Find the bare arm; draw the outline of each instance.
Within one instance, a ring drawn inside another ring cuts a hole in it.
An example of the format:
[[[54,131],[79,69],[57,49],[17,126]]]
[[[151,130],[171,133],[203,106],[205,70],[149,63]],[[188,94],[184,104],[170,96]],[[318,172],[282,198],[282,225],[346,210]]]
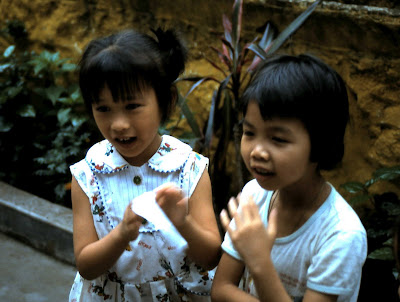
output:
[[[93,279],[104,273],[118,260],[130,241],[135,239],[138,235],[138,230],[143,219],[130,210],[129,205],[125,212],[123,220],[119,225],[103,238],[99,241],[94,225],[90,205],[88,198],[79,185],[73,176],[71,188],[73,216],[73,231],[74,251],[77,268],[81,275],[86,279]]]
[[[171,220],[188,243],[189,247],[188,254],[192,260],[206,269],[213,269],[218,263],[220,255],[220,248],[221,240],[213,208],[212,202],[211,185],[209,176],[207,171],[204,171],[191,197],[188,202],[190,207],[186,216],[186,201],[178,190],[172,187],[167,187],[162,189],[157,192],[156,199],[160,206]]]
[[[213,283],[211,294],[212,301],[219,302],[240,302],[244,301],[249,302],[256,302],[260,300],[251,295],[238,288],[238,286],[244,270],[244,263],[236,259],[225,253],[223,253],[216,272]]]

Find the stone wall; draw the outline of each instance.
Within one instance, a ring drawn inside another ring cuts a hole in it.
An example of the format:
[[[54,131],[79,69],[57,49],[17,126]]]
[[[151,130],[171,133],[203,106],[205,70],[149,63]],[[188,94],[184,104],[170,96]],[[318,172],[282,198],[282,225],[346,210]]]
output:
[[[326,174],[329,180],[336,186],[350,180],[366,181],[377,167],[400,165],[400,17],[399,2],[378,0],[372,1],[326,1],[319,7],[296,34],[285,45],[282,51],[294,54],[308,52],[317,55],[328,63],[340,73],[348,84],[350,95],[351,120],[346,136],[346,153],[343,164],[340,168]],[[146,30],[157,25],[177,27],[182,31],[190,47],[190,60],[185,74],[213,75],[216,71],[205,61],[204,56],[216,56],[209,49],[210,45],[220,47],[218,38],[222,33],[222,13],[230,14],[233,0],[177,0],[173,1],[147,0],[2,0],[0,4],[0,21],[18,19],[25,22],[32,44],[32,48],[38,51],[45,49],[61,52],[62,56],[78,59],[82,49],[93,38],[116,30],[133,26],[141,30]],[[313,1],[283,0],[245,0],[243,24],[243,38],[251,41],[267,21],[271,21],[279,31],[286,26]],[[190,105],[197,113],[199,120],[205,119],[211,94],[210,87],[203,86],[190,101]],[[394,182],[374,185],[375,192],[392,190],[400,193],[400,185]],[[365,6],[370,3],[381,7]]]

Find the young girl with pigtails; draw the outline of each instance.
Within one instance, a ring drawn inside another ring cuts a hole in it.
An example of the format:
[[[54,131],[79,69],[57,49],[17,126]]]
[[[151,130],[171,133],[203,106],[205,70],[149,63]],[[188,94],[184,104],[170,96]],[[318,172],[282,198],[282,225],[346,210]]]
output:
[[[194,152],[191,147],[171,136],[159,134],[158,129],[169,118],[177,99],[176,89],[173,83],[184,68],[187,54],[186,48],[173,30],[153,30],[154,37],[132,30],[126,30],[91,41],[84,52],[79,65],[79,83],[84,101],[105,140],[92,146],[84,159],[71,166],[74,252],[78,271],[68,301],[210,301],[210,292],[214,269],[218,262],[220,253],[220,237],[213,209],[210,179],[207,171],[208,159]]]

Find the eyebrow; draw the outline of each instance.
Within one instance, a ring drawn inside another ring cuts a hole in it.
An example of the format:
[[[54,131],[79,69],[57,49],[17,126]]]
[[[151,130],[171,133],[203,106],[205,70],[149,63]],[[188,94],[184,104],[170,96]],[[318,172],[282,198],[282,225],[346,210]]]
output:
[[[275,125],[273,126],[268,127],[268,130],[288,135],[292,133],[292,131],[286,127],[278,126]],[[244,119],[240,122],[242,126],[246,126],[251,128],[255,128],[255,126],[246,120]]]

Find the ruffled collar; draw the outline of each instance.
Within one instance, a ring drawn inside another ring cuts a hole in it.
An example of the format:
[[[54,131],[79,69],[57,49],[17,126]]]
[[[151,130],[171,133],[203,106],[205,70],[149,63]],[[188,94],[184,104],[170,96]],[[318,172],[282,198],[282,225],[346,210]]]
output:
[[[171,136],[167,135],[163,135],[161,144],[157,151],[149,160],[146,164],[152,169],[159,172],[172,172],[180,169],[185,163],[192,149],[190,146]],[[92,146],[87,153],[85,159],[93,172],[107,174],[118,172],[127,168],[131,165],[123,158],[108,140],[104,140]]]

